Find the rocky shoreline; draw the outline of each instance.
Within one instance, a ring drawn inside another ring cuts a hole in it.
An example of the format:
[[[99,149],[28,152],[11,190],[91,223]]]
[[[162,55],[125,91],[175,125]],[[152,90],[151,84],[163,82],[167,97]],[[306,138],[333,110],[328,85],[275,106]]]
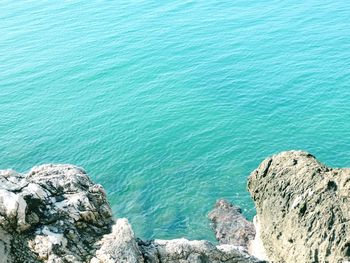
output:
[[[173,262],[183,263],[190,262],[238,263],[255,262],[350,262],[350,215],[349,211],[350,183],[350,169],[335,169],[329,168],[317,161],[315,157],[308,153],[300,151],[290,151],[278,154],[268,158],[248,177],[248,189],[256,205],[257,214],[254,220],[254,224],[242,216],[240,209],[224,200],[219,200],[208,216],[219,244],[215,245],[205,240],[190,241],[185,239],[165,240],[141,240],[135,236],[127,219],[114,219],[103,188],[99,185],[93,183],[83,169],[70,165],[43,165],[32,168],[27,174],[21,174],[11,170],[0,170],[0,262],[48,262],[52,263],[75,262],[107,263],[122,262],[158,263]]]

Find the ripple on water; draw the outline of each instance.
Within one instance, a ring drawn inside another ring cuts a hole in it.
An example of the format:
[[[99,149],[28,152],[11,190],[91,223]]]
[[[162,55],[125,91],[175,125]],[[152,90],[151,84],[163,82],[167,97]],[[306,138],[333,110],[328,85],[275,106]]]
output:
[[[22,2],[4,1],[0,13],[0,150],[1,156],[0,167],[24,171],[37,164],[49,162],[73,163],[85,167],[93,179],[105,187],[115,215],[129,217],[138,236],[145,238],[169,238],[180,237],[214,239],[206,217],[216,200],[223,197],[241,206],[250,219],[254,214],[254,207],[245,189],[247,176],[267,155],[284,150],[301,149],[310,151],[330,166],[349,166],[350,153],[348,148],[350,107],[347,99],[350,94],[350,28],[349,23],[350,3],[312,0],[305,3],[238,1],[177,1],[168,3],[133,1],[123,2]]]

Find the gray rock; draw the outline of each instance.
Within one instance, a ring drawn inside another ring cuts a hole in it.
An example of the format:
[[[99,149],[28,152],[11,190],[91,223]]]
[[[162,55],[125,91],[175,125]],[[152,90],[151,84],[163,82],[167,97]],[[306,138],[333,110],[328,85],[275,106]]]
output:
[[[0,263],[26,262],[31,263],[43,262],[52,263],[80,262],[101,263],[163,263],[168,262],[235,263],[258,262],[255,258],[251,257],[239,248],[232,245],[226,245],[216,246],[207,241],[189,241],[185,239],[146,241],[136,240],[130,225],[126,219],[113,220],[111,210],[102,187],[93,183],[82,168],[70,165],[51,165],[36,166],[27,174],[20,174],[10,170],[0,171]]]
[[[139,240],[139,245],[144,256],[145,263],[222,263],[246,263],[261,262],[258,260],[250,256],[236,246],[230,245],[225,245],[215,246],[210,242],[202,240],[198,241],[199,240],[190,241],[183,238],[182,239],[166,240],[156,240],[145,242]]]
[[[239,207],[237,207],[223,199],[217,201],[214,209],[209,213],[208,218],[211,220],[213,229],[215,233],[216,237],[220,244],[229,244],[241,247],[247,250],[251,241],[255,238],[255,229],[253,223],[249,221],[243,216]]]
[[[99,247],[94,244],[101,239],[104,234],[110,233],[113,222],[111,210],[108,204],[105,193],[101,186],[93,184],[82,169],[71,165],[44,165],[33,168],[28,174],[19,174],[10,170],[0,171],[0,249],[4,255],[0,260],[6,262],[88,262],[94,252]]]
[[[248,187],[256,206],[258,227],[257,234],[268,258],[272,261],[277,262],[350,262],[350,169],[335,169],[329,168],[315,159],[311,154],[300,151],[289,151],[275,155],[265,160],[249,177]]]
[[[144,263],[143,257],[137,243],[133,232],[130,225],[126,219],[118,219],[112,229],[112,233],[104,236],[99,243],[101,246],[99,250],[97,251],[95,257],[91,261],[91,263],[112,263],[116,262],[121,263]]]

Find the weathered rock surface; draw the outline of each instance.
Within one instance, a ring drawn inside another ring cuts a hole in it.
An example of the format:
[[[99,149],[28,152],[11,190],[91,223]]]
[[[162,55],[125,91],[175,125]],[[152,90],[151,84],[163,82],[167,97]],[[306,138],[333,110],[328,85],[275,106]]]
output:
[[[256,206],[259,229],[257,231],[269,260],[276,262],[350,262],[350,169],[335,169],[329,168],[315,159],[313,155],[300,151],[290,151],[278,154],[266,159],[249,177],[248,187]]]
[[[93,184],[82,169],[71,165],[44,165],[33,168],[27,175],[19,174],[11,170],[0,171],[0,249],[3,253],[0,262],[86,262],[90,260],[92,254],[96,249],[95,243],[105,234],[110,232],[113,221],[111,210],[106,199],[105,193],[101,186]]]
[[[185,239],[144,241],[136,239],[129,223],[124,219],[113,220],[111,210],[102,187],[93,183],[82,168],[70,165],[44,165],[33,168],[28,174],[20,174],[10,170],[0,171],[0,263],[26,262],[31,263],[44,262],[53,263],[80,262],[103,263],[158,263],[163,262],[194,263],[198,262],[231,263],[259,262],[254,258],[249,256],[238,248],[232,245],[215,246],[208,241],[189,241]]]
[[[220,244],[229,244],[241,247],[247,251],[250,243],[255,237],[255,229],[253,223],[247,220],[242,214],[240,208],[233,205],[225,200],[218,200],[216,203],[215,208],[210,212],[208,216],[212,223],[213,229],[215,233],[216,237]]]
[[[143,257],[137,243],[133,232],[130,225],[126,219],[118,219],[112,229],[112,233],[105,235],[99,243],[101,245],[100,250],[96,251],[96,255],[90,263],[112,263],[116,262],[121,263],[144,263]]]
[[[173,262],[176,263],[208,263],[206,262],[219,263],[223,262],[232,263],[247,263],[260,262],[260,261],[250,256],[243,251],[241,251],[238,247],[231,245],[225,245],[215,246],[207,241],[190,241],[186,239],[175,239],[173,240],[156,240],[145,242],[139,240],[139,244],[146,263],[169,263]]]

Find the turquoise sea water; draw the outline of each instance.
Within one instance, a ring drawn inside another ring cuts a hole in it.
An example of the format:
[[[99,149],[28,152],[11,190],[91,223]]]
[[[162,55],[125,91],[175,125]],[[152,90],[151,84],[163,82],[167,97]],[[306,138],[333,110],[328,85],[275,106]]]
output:
[[[180,237],[213,239],[206,216],[218,198],[223,197],[241,206],[248,217],[255,215],[253,205],[245,188],[247,175],[268,155],[287,149],[303,149],[311,152],[324,162],[333,166],[350,166],[350,1],[187,1],[132,1],[0,1],[0,168],[11,168],[25,172],[34,165],[48,162],[71,163],[84,167],[96,182],[104,185],[116,216],[129,218],[137,235],[144,238],[169,238]]]

